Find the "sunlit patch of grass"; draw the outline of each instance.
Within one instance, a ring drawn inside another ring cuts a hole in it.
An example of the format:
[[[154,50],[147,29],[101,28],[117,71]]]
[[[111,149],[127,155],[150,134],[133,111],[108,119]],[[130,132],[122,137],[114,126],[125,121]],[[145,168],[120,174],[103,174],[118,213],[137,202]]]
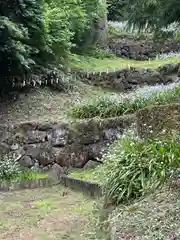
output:
[[[83,180],[93,182],[99,183],[99,179],[97,177],[95,173],[96,173],[96,169],[88,169],[86,170],[78,170],[71,172],[70,176],[74,178]]]
[[[74,55],[71,62],[71,67],[77,69],[81,69],[87,71],[105,71],[110,70],[108,71],[126,68],[132,66],[132,67],[143,68],[157,68],[162,65],[172,63],[179,63],[180,61],[180,57],[173,57],[165,59],[158,59],[147,61],[149,60],[143,61],[131,60],[127,59],[114,57],[115,58],[107,58],[101,59],[93,57],[87,56],[82,56]]]
[[[38,209],[41,216],[44,216],[51,212],[52,208],[52,202],[51,202],[47,200],[41,200],[34,202],[33,205],[35,207]]]
[[[23,171],[15,180],[20,180],[18,181],[25,180],[30,180],[43,179],[48,178],[48,174],[40,171],[36,171],[26,170],[27,171]]]

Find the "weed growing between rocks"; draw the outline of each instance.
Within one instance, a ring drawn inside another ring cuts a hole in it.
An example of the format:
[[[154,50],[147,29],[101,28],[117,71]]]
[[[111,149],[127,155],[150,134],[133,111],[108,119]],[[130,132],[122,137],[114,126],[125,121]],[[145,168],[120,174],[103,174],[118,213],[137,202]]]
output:
[[[107,96],[98,98],[97,97],[92,99],[91,101],[75,107],[70,110],[69,115],[75,118],[79,118],[81,119],[86,118],[90,118],[98,116],[103,118],[110,117],[114,117],[122,115],[134,113],[136,110],[141,109],[150,105],[159,105],[171,103],[175,103],[180,102],[180,87],[175,87],[177,88],[166,90],[168,91],[153,94],[151,98],[142,97],[138,98],[139,97],[131,98],[133,99],[127,98],[119,99]]]

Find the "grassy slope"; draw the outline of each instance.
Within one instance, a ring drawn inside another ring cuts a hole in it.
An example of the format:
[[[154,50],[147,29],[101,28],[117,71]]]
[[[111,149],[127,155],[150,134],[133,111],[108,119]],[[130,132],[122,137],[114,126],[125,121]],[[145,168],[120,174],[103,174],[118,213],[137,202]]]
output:
[[[25,239],[30,240],[50,240],[54,239],[69,240],[87,240],[91,239],[89,235],[91,228],[89,224],[89,216],[93,208],[93,201],[88,199],[80,193],[75,193],[69,190],[59,186],[49,188],[20,191],[11,193],[2,193],[0,201],[1,208],[0,211],[0,224],[1,240],[10,240],[14,239],[23,240]]]
[[[71,67],[73,68],[77,68],[82,69],[88,71],[102,71],[113,70],[117,69],[126,68],[129,66],[139,67],[150,68],[157,68],[158,66],[170,63],[173,63],[180,62],[180,57],[175,57],[161,60],[141,61],[130,60],[121,58],[110,58],[98,59],[93,57],[89,57],[81,56],[74,55],[74,56],[72,59]]]
[[[111,217],[112,218],[111,222],[113,222],[119,232],[119,239],[123,238],[124,239],[129,239],[136,240],[134,239],[143,240],[159,240],[170,239],[174,240],[176,239],[180,239],[179,216],[180,206],[180,200],[179,202],[180,193],[179,189],[170,189],[166,187],[161,190],[149,196],[129,206],[119,206],[114,212]]]
[[[99,94],[103,94],[104,92],[108,92],[108,90],[103,90],[100,88],[92,87],[88,85],[78,84],[78,90],[71,93],[61,93],[51,90],[47,88],[36,88],[32,89],[29,93],[22,93],[16,101],[0,103],[0,123],[10,122],[29,121],[33,120],[42,121],[54,121],[67,120],[67,109],[69,109],[79,102],[83,100],[88,101],[86,100],[90,98]]]
[[[41,89],[37,88],[33,89],[28,93],[22,93],[17,101],[15,101],[8,103],[0,103],[0,124],[8,121],[13,122],[29,120],[45,120],[49,121],[60,120],[67,120],[67,109],[76,105],[77,105],[77,102],[88,102],[88,99],[92,99],[93,96],[101,96],[107,93],[109,95],[109,90],[94,87],[77,82],[76,90],[69,94],[55,92],[50,90],[47,88]],[[127,67],[128,63],[131,66],[137,66],[141,67],[145,66],[152,67],[157,67],[157,65],[162,65],[166,63],[176,62],[180,62],[180,58],[173,58],[165,60],[153,61],[150,62],[146,61],[134,61],[116,58],[112,59],[100,59],[89,57],[76,56],[72,59],[72,66],[80,68],[87,70],[94,71],[111,69],[123,67]]]

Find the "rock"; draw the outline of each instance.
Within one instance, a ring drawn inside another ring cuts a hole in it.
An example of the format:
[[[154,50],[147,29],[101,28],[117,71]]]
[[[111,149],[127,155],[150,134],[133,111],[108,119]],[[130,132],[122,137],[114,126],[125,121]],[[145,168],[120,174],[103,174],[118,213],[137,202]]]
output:
[[[55,152],[52,146],[48,143],[41,143],[43,144],[26,145],[25,149],[26,155],[30,156],[33,159],[37,159],[40,165],[46,166],[51,163],[55,161]]]
[[[73,136],[73,141],[80,144],[84,144],[85,145],[94,143],[100,141],[101,137],[102,139],[103,134],[100,127],[99,122],[99,121],[95,119],[91,119],[89,120],[73,123],[72,126],[73,127],[71,127],[74,132],[72,138]]]
[[[54,148],[55,147],[60,147],[64,146],[68,143],[69,137],[69,133],[67,129],[62,129],[58,128],[60,129],[55,129],[51,131],[48,135],[48,139]]]
[[[58,152],[56,156],[56,164],[57,162],[60,166],[64,167],[68,166],[69,167],[81,168],[87,163],[89,159],[88,158],[88,154],[87,147],[79,144],[71,144],[73,145],[68,145],[63,148],[61,148]]]
[[[31,131],[27,131],[27,132],[24,138],[25,143],[31,144],[36,143],[38,143],[45,142],[46,138],[46,134],[47,133],[43,132],[37,130],[33,130]]]
[[[61,176],[64,175],[64,171],[62,167],[56,163],[51,167],[51,170],[50,170],[48,175],[50,175],[48,176],[56,180],[60,180]]]
[[[84,168],[85,170],[88,169],[93,169],[97,167],[97,166],[101,164],[100,162],[90,160],[85,164]]]
[[[53,126],[57,124],[56,122],[50,123],[52,122],[48,123],[50,122],[45,122],[43,123],[39,123],[38,126],[38,130],[41,131],[46,131],[46,132],[51,130],[55,127]]]
[[[43,166],[43,171],[48,171],[49,169],[46,165],[44,168]]]
[[[6,140],[9,136],[9,131],[8,126],[7,126],[4,124],[0,124],[0,142],[2,142]]]
[[[11,145],[10,149],[13,151],[15,151],[19,149],[19,145],[18,144],[15,144]]]
[[[30,168],[35,171],[41,170],[40,169],[39,163],[36,159],[35,162],[33,166]]]
[[[101,159],[103,155],[106,151],[110,143],[108,142],[110,141],[104,141],[97,143],[88,145],[87,147],[88,149],[88,159],[93,160],[97,160]]]
[[[5,143],[0,143],[0,155],[7,154],[9,153],[10,149],[9,145],[8,145]]]
[[[28,121],[26,122],[22,122],[15,125],[15,127],[17,130],[21,130],[26,133],[28,131],[33,131],[37,129],[38,127],[38,123],[33,121]]]
[[[145,40],[140,40],[120,39],[115,39],[117,40],[112,40],[109,44],[109,48],[111,52],[115,54],[119,57],[123,57],[131,59],[140,60],[147,60],[153,58],[155,58],[158,54],[163,53],[168,53],[174,51],[178,52],[179,50],[180,45],[180,41],[171,40],[167,40],[163,42],[156,42]]]
[[[32,167],[34,163],[30,156],[25,156],[27,155],[23,156],[19,161],[19,164],[23,167],[31,168]]]
[[[117,127],[118,128],[113,128],[105,129],[104,132],[104,138],[107,140],[111,140],[109,141],[115,140],[121,137],[122,135],[122,131],[123,133],[122,129]]]

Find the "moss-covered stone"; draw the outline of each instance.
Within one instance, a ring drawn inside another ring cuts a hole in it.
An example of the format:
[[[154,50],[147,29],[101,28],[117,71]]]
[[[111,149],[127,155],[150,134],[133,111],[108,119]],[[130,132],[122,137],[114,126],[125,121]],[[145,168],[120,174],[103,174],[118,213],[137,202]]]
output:
[[[162,131],[168,131],[175,130],[180,131],[180,105],[179,103],[176,103],[172,104],[156,106],[153,106],[147,107],[138,111],[137,110],[136,116],[137,120],[137,130],[140,137],[145,137],[156,136],[162,133]]]

